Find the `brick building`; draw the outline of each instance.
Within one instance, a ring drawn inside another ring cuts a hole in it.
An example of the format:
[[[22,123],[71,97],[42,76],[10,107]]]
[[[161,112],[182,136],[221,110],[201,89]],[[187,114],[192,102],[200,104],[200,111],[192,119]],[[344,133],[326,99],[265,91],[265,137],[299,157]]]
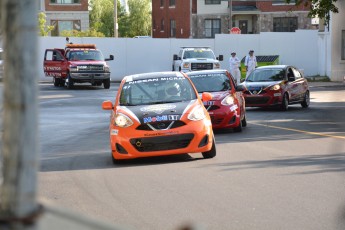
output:
[[[303,5],[297,6],[293,4],[286,4],[284,0],[250,1],[245,1],[203,0],[157,0],[152,2],[152,20],[153,29],[152,33],[154,38],[167,38],[171,37],[182,38],[214,38],[215,34],[224,33],[228,33],[232,27],[239,27],[242,34],[256,34],[262,32],[292,32],[298,29],[316,29],[316,26],[312,25],[311,19],[307,17],[310,8]]]
[[[39,10],[45,13],[47,17],[47,25],[54,25],[54,29],[51,33],[51,36],[59,36],[63,30],[89,30],[89,17],[88,0],[40,0]]]

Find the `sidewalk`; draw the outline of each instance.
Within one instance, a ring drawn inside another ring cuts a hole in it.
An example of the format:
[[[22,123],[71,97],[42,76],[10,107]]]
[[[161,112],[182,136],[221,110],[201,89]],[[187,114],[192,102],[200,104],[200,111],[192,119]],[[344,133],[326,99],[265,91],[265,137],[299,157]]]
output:
[[[316,82],[311,81],[309,82],[308,83],[310,88],[327,87],[344,87],[345,89],[345,81],[343,82],[336,82],[332,81],[328,82],[322,82],[314,81]]]

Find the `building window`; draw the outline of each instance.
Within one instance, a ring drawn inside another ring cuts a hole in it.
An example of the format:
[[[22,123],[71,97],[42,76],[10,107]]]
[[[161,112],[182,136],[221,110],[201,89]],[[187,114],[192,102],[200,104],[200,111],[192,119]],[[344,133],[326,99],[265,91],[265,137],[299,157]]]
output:
[[[341,60],[345,60],[345,30],[342,30],[341,33]]]
[[[295,32],[295,31],[297,28],[297,17],[282,17],[278,18],[274,18],[273,21],[273,32]]]
[[[164,1],[166,0],[160,0],[160,7],[164,7]]]
[[[50,0],[50,3],[55,4],[80,4],[80,1],[82,0]]]
[[[174,20],[170,20],[170,37],[176,37],[176,21]]]
[[[161,22],[161,31],[164,31],[164,19],[162,19]]]
[[[175,0],[169,0],[169,4],[170,8],[171,6],[175,6]]]
[[[205,0],[205,5],[217,4],[221,4],[221,0]]]
[[[215,36],[215,34],[219,34],[221,31],[221,25],[220,27],[221,22],[220,19],[206,19],[205,22],[205,37],[208,38],[214,38]]]
[[[67,21],[69,20],[52,20],[51,23],[52,26],[54,26],[54,28],[51,32],[51,36],[60,36],[63,31],[69,31],[74,30],[81,31],[81,21],[79,20]]]

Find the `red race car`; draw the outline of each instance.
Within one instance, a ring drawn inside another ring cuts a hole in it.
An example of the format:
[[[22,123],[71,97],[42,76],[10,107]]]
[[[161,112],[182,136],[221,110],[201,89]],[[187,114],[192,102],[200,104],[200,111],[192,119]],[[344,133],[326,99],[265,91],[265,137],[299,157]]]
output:
[[[208,92],[212,94],[212,100],[203,103],[211,116],[212,126],[214,129],[227,128],[233,128],[237,132],[242,131],[242,127],[245,127],[247,125],[245,103],[242,93],[242,88],[238,89],[232,78],[231,74],[226,70],[207,70],[203,71],[196,71],[187,73],[199,93]]]
[[[243,92],[247,107],[261,107],[278,106],[284,111],[288,110],[288,104],[301,104],[302,108],[307,108],[310,103],[310,93],[307,80],[305,79],[303,75],[296,67],[285,65],[272,65],[270,66],[264,66],[256,68],[245,80],[241,85],[243,86]]]

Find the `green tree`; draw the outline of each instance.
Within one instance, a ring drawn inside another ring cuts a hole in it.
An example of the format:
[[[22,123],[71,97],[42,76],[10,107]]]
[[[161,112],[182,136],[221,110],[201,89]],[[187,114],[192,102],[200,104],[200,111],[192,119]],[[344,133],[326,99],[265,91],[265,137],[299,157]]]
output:
[[[129,0],[128,3],[129,10],[129,14],[125,17],[129,17],[124,20],[125,22],[126,27],[127,25],[126,37],[133,37],[139,35],[151,35],[152,22],[151,15],[151,1],[149,0]]]
[[[42,36],[48,36],[49,32],[51,32],[54,28],[54,26],[47,26],[46,23],[46,16],[44,12],[40,12],[38,15],[38,19],[39,35]]]
[[[303,5],[308,6],[312,7],[308,15],[310,17],[317,17],[325,20],[325,23],[328,27],[330,19],[330,14],[331,12],[335,13],[339,12],[337,7],[335,6],[335,2],[337,2],[337,0],[296,0],[296,5],[298,5],[305,4]],[[293,0],[284,0],[288,3],[289,3]]]
[[[62,31],[60,36],[67,37],[105,37],[105,35],[103,33],[99,32],[94,29],[92,29],[88,30],[81,31],[75,30],[66,30]]]
[[[114,35],[114,0],[90,0],[90,9],[91,7],[90,16],[90,27],[94,30],[100,32],[106,36],[107,37],[113,37]]]

